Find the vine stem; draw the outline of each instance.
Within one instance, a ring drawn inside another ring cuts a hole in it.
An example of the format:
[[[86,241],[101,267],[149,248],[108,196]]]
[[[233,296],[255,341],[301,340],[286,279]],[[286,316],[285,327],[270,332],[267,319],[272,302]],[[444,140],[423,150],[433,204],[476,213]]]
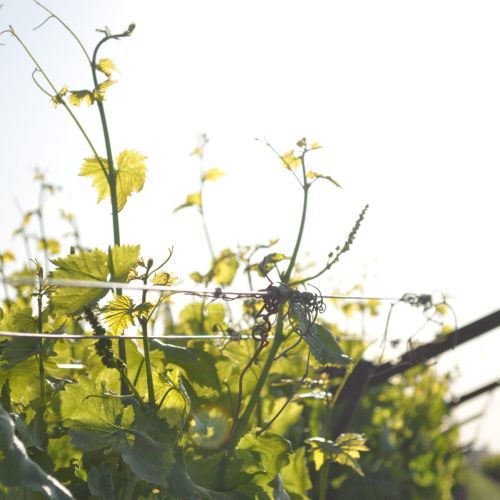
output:
[[[92,142],[79,121],[66,102],[62,98],[59,102],[69,114],[85,139],[107,178],[107,172]],[[29,49],[11,26],[7,31],[15,38],[35,65],[37,69],[43,76],[56,96],[58,95],[57,89]]]
[[[266,382],[271,368],[277,353],[284,339],[284,312],[282,306],[279,310],[277,316],[274,338],[253,392],[251,396],[248,404],[239,420],[232,440],[228,446],[228,453],[232,452],[243,432],[249,423],[255,408],[259,402],[261,392]],[[301,218],[293,253],[286,271],[282,278],[282,282],[285,286],[289,282],[299,251],[303,236],[307,214],[309,189],[310,185],[307,181],[306,171],[304,157],[307,151],[305,149],[301,156],[302,183],[303,195]]]
[[[146,373],[148,396],[148,404],[150,408],[154,409],[156,406],[153,380],[152,373],[152,368],[150,354],[150,349],[148,337],[148,317],[140,317],[139,321],[142,330],[145,368]],[[146,272],[145,272],[143,280],[146,285],[149,276],[149,272],[152,266],[152,260],[148,261]],[[146,303],[147,292],[145,289],[142,293],[142,304]]]
[[[40,341],[40,351],[37,356],[39,368],[40,388],[41,414],[44,415],[47,403],[46,390],[46,374],[43,356],[43,346],[44,342],[42,338]],[[43,269],[38,266],[37,272],[39,280],[37,299],[37,327],[38,333],[43,333],[42,303],[43,299],[42,291],[43,293]]]

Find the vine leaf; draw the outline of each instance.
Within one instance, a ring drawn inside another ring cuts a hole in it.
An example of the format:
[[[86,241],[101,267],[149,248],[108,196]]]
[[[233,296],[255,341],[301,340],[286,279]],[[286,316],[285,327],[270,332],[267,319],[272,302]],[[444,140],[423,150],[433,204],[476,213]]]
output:
[[[309,346],[312,354],[317,361],[323,365],[346,366],[351,364],[352,360],[342,349],[331,332],[325,326],[310,322],[307,316],[300,306],[295,306],[290,314],[297,323],[301,333],[302,337]]]
[[[224,171],[216,167],[212,168],[211,168],[205,172],[203,174],[202,178],[204,182],[207,181],[215,181],[226,174],[225,173]]]
[[[112,74],[114,71],[118,71],[116,66],[112,60],[108,58],[103,58],[99,60],[99,61],[96,65],[96,69],[101,72],[109,78]]]
[[[74,106],[80,106],[84,102],[89,106],[93,104],[95,100],[94,97],[93,92],[89,90],[84,89],[80,90],[69,91],[70,93],[69,99],[69,103]],[[56,96],[56,100],[57,98],[59,96]]]
[[[152,279],[152,283],[156,285],[165,286],[171,286],[177,281],[176,277],[167,272],[156,272]]]
[[[109,87],[116,83],[116,82],[108,78],[108,79],[104,81],[97,85],[92,94],[95,101],[97,101],[101,102],[105,100],[106,91],[110,88]]]
[[[109,327],[113,335],[118,335],[130,325],[134,324],[134,314],[136,309],[134,303],[131,298],[125,295],[120,296],[113,294],[113,299],[103,308],[104,320]]]
[[[216,359],[210,354],[200,349],[191,347],[182,347],[170,344],[163,343],[154,339],[150,341],[151,349],[157,349],[162,351],[165,355],[167,363],[176,365],[183,370],[188,380],[202,386],[210,387],[220,392],[220,386],[216,368]]]
[[[97,387],[96,383],[87,377],[80,377],[77,384],[67,384],[60,396],[61,402],[61,412],[64,423],[70,430],[70,436],[75,444],[85,450],[93,450],[105,448],[111,444],[120,428],[118,425],[123,411],[123,407],[119,400],[103,393],[103,389]]]
[[[129,273],[136,267],[140,252],[140,245],[124,245],[122,246],[114,246],[111,251],[110,273],[113,281],[123,282],[127,280]]]
[[[313,179],[324,179],[330,182],[339,188],[343,187],[335,180],[330,176],[317,173],[313,171],[309,171],[308,173],[307,171],[307,177]]]
[[[117,195],[118,211],[122,210],[128,198],[132,193],[141,191],[144,185],[146,173],[146,167],[144,161],[147,157],[134,150],[125,150],[115,159],[118,166],[117,179]]]
[[[243,436],[238,443],[237,448],[239,452],[238,456],[243,458],[242,450],[250,451],[252,456],[252,462],[246,464],[245,471],[249,473],[266,471],[262,479],[264,485],[271,480],[279,473],[281,469],[289,463],[289,456],[292,451],[290,442],[284,438],[275,434],[269,432],[265,432],[257,437],[254,431]],[[254,461],[257,456],[259,461]]]
[[[288,170],[293,170],[300,166],[301,164],[301,157],[296,156],[294,151],[292,150],[288,150],[290,151],[285,152],[281,157],[283,164]]]
[[[15,434],[15,427],[14,423],[7,412],[0,406],[0,481],[4,486],[11,487],[21,486],[39,492],[52,499],[59,500],[74,500],[74,498],[68,490],[54,478],[46,473],[37,463],[30,459],[23,443]]]
[[[265,256],[262,260],[258,265],[253,265],[248,268],[250,270],[257,270],[260,276],[264,276],[271,271],[274,266],[278,263],[284,260],[289,260],[290,258],[286,256],[282,253],[273,252]]]
[[[147,157],[134,150],[125,150],[116,157],[117,168],[116,177],[117,205],[118,211],[121,211],[125,205],[128,198],[132,193],[141,191],[145,182],[146,168],[144,161]],[[110,195],[110,190],[107,175],[109,171],[109,166],[106,160],[100,157],[100,162],[96,157],[85,159],[79,173],[80,176],[86,176],[92,178],[92,185],[96,188],[98,195],[98,203]],[[106,176],[101,166],[101,162],[106,172]]]
[[[202,192],[196,192],[187,195],[186,200],[184,203],[174,209],[174,213],[182,209],[187,207],[194,206],[201,207],[202,200],[201,193]]]
[[[307,438],[306,443],[311,447],[314,464],[317,471],[321,469],[325,461],[329,460],[353,468],[359,475],[363,476],[364,474],[358,462],[361,452],[370,450],[365,446],[366,437],[362,435],[353,433],[344,433],[337,437],[335,441],[328,440],[320,437]]]
[[[289,457],[290,463],[281,469],[280,474],[286,490],[293,495],[292,498],[297,499],[306,500],[310,498],[308,491],[312,489],[313,485],[310,479],[309,471],[307,467],[306,459],[305,455],[306,451],[306,447],[298,447]]]
[[[238,258],[232,250],[225,248],[214,261],[212,268],[213,278],[216,283],[223,286],[227,286],[231,284],[236,274],[239,264]]]
[[[68,255],[67,257],[54,259],[52,262],[56,267],[51,276],[55,279],[65,279],[89,281],[102,281],[107,279],[108,273],[108,259],[106,253],[99,249],[95,249],[91,251],[83,251],[77,254]],[[53,294],[51,298],[51,302],[56,311],[68,314],[81,312],[84,305],[93,305],[108,293],[108,289],[90,288],[80,288],[60,287]]]

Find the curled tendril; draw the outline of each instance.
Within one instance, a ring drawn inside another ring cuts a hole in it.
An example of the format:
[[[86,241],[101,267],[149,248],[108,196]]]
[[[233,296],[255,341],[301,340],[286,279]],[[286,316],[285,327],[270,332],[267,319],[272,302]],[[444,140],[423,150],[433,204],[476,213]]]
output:
[[[233,438],[240,412],[243,395],[243,380],[246,373],[257,360],[258,356],[269,343],[268,338],[276,320],[276,316],[283,307],[288,306],[285,315],[288,319],[292,329],[300,338],[291,346],[274,358],[276,360],[285,355],[299,344],[307,335],[311,334],[311,329],[319,313],[325,311],[326,307],[321,294],[299,291],[282,284],[277,286],[272,284],[265,289],[259,291],[263,294],[258,297],[263,303],[255,316],[256,323],[251,330],[252,337],[258,344],[254,354],[241,371],[239,379],[239,390],[234,415],[233,422],[228,441],[228,450]],[[294,388],[290,396],[282,407],[263,429],[267,429],[282,412],[297,392],[307,376],[309,368],[310,352],[309,348],[305,373]],[[300,321],[294,319],[293,315],[299,313]],[[219,297],[224,298],[223,294],[218,292]]]

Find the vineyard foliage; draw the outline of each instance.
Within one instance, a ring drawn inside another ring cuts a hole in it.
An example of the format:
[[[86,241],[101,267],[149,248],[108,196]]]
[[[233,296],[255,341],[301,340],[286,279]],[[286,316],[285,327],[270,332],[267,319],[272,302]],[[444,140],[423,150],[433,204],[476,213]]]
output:
[[[171,269],[171,249],[158,262],[141,254],[140,245],[121,244],[119,214],[146,182],[146,156],[130,148],[113,157],[103,101],[117,67],[107,58],[97,59],[97,52],[107,42],[131,36],[134,24],[119,34],[104,30],[92,56],[82,49],[91,66],[94,88],[72,91],[54,85],[12,26],[5,33],[21,44],[35,65],[36,83],[58,109],[64,108],[81,131],[91,153],[78,172],[95,187],[98,201],[109,202],[112,210],[112,245],[91,249],[83,247],[73,215],[62,211],[74,241],[68,254],[62,253],[63,242],[45,235],[42,200],[55,189],[39,171],[36,175],[41,194],[38,208],[26,212],[15,234],[25,242],[26,260],[6,250],[0,256],[0,271],[5,287],[0,313],[0,331],[24,333],[0,340],[0,498],[203,499],[286,499],[327,498],[334,486],[347,498],[377,492],[377,498],[448,498],[459,461],[454,428],[441,432],[448,412],[443,402],[447,384],[425,369],[366,394],[353,426],[356,432],[333,436],[332,425],[342,387],[366,347],[361,340],[342,341],[342,332],[324,319],[326,304],[318,290],[308,285],[332,268],[351,247],[368,208],[364,207],[342,245],[332,241],[333,249],[319,268],[308,276],[298,262],[311,188],[317,182],[328,182],[333,190],[340,187],[335,178],[307,169],[307,157],[321,146],[301,138],[291,150],[279,154],[268,144],[287,174],[295,176],[303,200],[294,248],[280,249],[277,241],[215,252],[204,216],[204,186],[225,174],[217,168],[205,169],[202,159],[208,140],[205,136],[191,154],[200,159],[200,190],[189,194],[176,210],[195,209],[202,220],[206,243],[212,256],[207,272],[192,271],[191,283],[203,292],[176,306],[175,269]],[[75,114],[80,104],[98,107],[106,148],[100,156]],[[242,275],[258,296],[233,297],[224,292]],[[28,231],[35,217],[41,222],[34,253]],[[129,293],[125,286],[130,282],[162,289]],[[187,338],[164,341],[154,335],[181,334]],[[57,280],[77,280],[90,286],[66,286]],[[61,339],[62,334],[85,335],[84,339]],[[63,22],[42,4],[50,18]],[[333,376],[328,368],[340,369],[341,376]],[[116,283],[108,288],[98,287],[103,282]],[[140,336],[140,340],[126,339],[129,334]]]

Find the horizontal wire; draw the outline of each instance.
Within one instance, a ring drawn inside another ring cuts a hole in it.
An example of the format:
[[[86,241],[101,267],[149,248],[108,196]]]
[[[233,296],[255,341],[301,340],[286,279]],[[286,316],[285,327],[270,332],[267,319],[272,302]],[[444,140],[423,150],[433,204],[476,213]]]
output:
[[[73,288],[112,289],[122,289],[140,291],[170,292],[170,294],[180,294],[193,295],[202,297],[225,298],[258,298],[268,295],[270,292],[266,289],[258,291],[227,291],[217,287],[214,291],[202,290],[191,290],[174,288],[170,286],[158,285],[148,285],[94,280],[90,281],[82,280],[58,279],[49,279],[44,280],[46,285]],[[339,295],[320,295],[324,299],[351,300],[368,301],[372,300],[387,301],[396,301],[401,300],[401,297],[381,297],[361,296]],[[2,280],[3,282],[12,286],[29,285],[34,286],[38,286],[38,280],[29,278],[21,278],[17,279],[12,279]]]
[[[144,336],[134,335],[125,335],[121,336],[111,335],[91,335],[71,334],[65,333],[59,334],[43,333],[21,332],[16,332],[0,331],[0,337],[33,338],[49,338],[54,339],[77,340],[121,339],[130,340],[143,340]],[[203,340],[232,340],[236,341],[241,340],[251,340],[254,338],[250,335],[231,336],[227,335],[207,335],[199,334],[195,335],[182,334],[178,335],[159,335],[149,336],[148,340]],[[268,339],[272,339],[274,337],[269,335]]]

